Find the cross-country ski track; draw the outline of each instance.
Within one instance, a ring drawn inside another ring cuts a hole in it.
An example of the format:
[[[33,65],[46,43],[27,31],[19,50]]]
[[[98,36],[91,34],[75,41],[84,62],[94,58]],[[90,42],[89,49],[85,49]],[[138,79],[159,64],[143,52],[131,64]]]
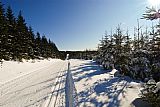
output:
[[[64,99],[60,98],[65,96],[64,95],[63,91],[65,89],[61,90],[59,89],[65,86],[64,85],[63,83],[65,78],[64,76],[66,72],[67,66],[67,62],[65,61],[59,61],[52,64],[53,65],[46,66],[25,75],[23,75],[15,79],[8,81],[0,86],[0,106],[5,107],[44,107],[42,106],[50,107],[50,106],[51,105],[56,105],[51,107],[55,107],[56,107],[57,103],[63,104],[63,101],[59,101]],[[46,102],[49,100],[49,101],[47,104]]]
[[[55,61],[45,61],[48,63],[41,63],[44,61],[36,62],[34,63],[34,67],[30,67],[30,65],[33,66],[33,64],[28,65],[27,73],[16,68],[19,64],[15,65],[14,64],[15,68],[10,65],[5,65],[5,62],[1,69],[0,73],[4,72],[11,67],[13,69],[18,69],[13,72],[17,72],[17,74],[8,75],[7,79],[2,77],[0,86],[0,107],[66,107],[66,94],[72,94],[70,93],[66,93],[66,79],[68,67],[68,62],[66,59],[65,61],[61,60]],[[72,75],[73,83],[73,88],[74,92],[73,101],[75,107],[132,107],[131,104],[138,96],[140,87],[140,83],[132,80],[128,77],[114,77],[115,69],[110,71],[104,70],[98,65],[94,61],[88,60],[69,60],[70,64],[70,71]],[[17,70],[25,74],[21,75]],[[27,63],[29,62],[25,62],[24,65]],[[3,75],[7,77],[4,73]],[[23,67],[19,69],[23,69]],[[23,66],[23,64],[20,65]],[[68,102],[71,103],[73,102]]]

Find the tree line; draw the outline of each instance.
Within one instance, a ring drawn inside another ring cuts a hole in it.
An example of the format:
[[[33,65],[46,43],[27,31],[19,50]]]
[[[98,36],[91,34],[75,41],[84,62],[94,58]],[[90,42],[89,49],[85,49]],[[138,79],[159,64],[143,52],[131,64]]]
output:
[[[139,23],[139,20],[137,20],[137,27],[134,28],[134,34],[130,35],[128,30],[124,31],[119,24],[114,31],[114,33],[111,29],[110,33],[106,32],[105,35],[100,42],[98,46],[98,54],[96,60],[106,69],[114,68],[118,69],[122,73],[131,77],[135,79],[146,80],[144,79],[149,78],[152,76],[156,81],[160,81],[160,29],[160,24],[159,22],[156,26],[152,25],[150,30],[147,27],[143,30]]]
[[[51,57],[52,58],[59,57],[59,53],[58,49],[55,44],[55,43],[50,40],[50,39],[48,40],[44,34],[42,37],[38,31],[35,35],[32,28],[33,27],[27,25],[21,11],[19,12],[18,17],[15,17],[13,12],[10,6],[9,5],[5,11],[4,6],[1,1],[0,3],[0,51],[0,60],[4,59],[5,60],[17,60],[21,61],[23,59],[21,58],[28,59],[43,58],[47,58]]]
[[[60,51],[62,58],[65,59],[67,55],[68,54],[69,54],[69,58],[72,59],[81,59],[90,60],[95,59],[96,55],[97,55],[97,51],[95,50],[87,50],[87,49],[83,51]]]
[[[153,25],[149,28],[148,27],[144,28],[139,24],[139,20],[137,20],[137,27],[134,27],[134,34],[130,35],[128,30],[124,31],[119,24],[113,33],[112,29],[109,33],[105,31],[105,35],[100,42],[98,46],[98,54],[96,58],[97,62],[101,64],[105,69],[112,69],[116,68],[119,72],[120,75],[126,75],[132,78],[137,80],[144,81],[144,88],[141,92],[141,97],[150,104],[154,107],[159,107],[160,101],[160,23]],[[147,12],[143,14],[142,19],[152,20],[159,19],[160,17],[160,13],[153,8],[147,8]]]

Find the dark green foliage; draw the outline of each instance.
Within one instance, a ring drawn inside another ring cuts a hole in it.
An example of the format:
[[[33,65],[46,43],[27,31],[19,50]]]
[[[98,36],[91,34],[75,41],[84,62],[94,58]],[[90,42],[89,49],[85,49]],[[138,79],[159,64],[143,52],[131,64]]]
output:
[[[33,31],[31,27],[29,27],[28,30],[28,38],[27,42],[28,46],[28,56],[30,56],[30,58],[34,59],[34,44],[35,40],[34,42],[34,36],[35,36]]]
[[[137,29],[135,26],[134,31],[133,40],[131,40],[127,30],[127,34],[124,34],[119,25],[116,29],[116,33],[115,31],[112,35],[112,30],[110,35],[106,34],[105,33],[105,38],[103,38],[98,46],[98,51],[99,53],[97,57],[97,61],[106,69],[110,69],[111,64],[115,66],[111,69],[115,68],[120,71],[121,74],[124,75],[130,76],[132,78],[144,81],[145,83],[148,79],[153,78],[151,79],[155,81],[155,84],[146,84],[146,86],[143,91],[147,91],[146,92],[142,92],[142,95],[143,99],[150,103],[153,107],[158,107],[160,106],[160,53],[160,23],[159,23],[155,26],[152,25],[151,29],[152,30],[148,31],[147,26],[145,32],[142,31],[142,26],[140,26],[139,21],[140,20],[137,20],[138,24]],[[143,19],[152,20],[154,20],[160,18],[160,13],[153,8],[147,8],[147,10],[145,14],[143,14]],[[159,83],[159,85],[156,84],[156,82]]]
[[[141,90],[141,96],[145,101],[149,102],[152,106],[153,107],[159,107],[160,103],[160,88],[158,84],[160,83],[156,83],[153,79],[151,79],[146,83],[144,84],[144,88],[145,89]]]
[[[7,40],[6,47],[8,54],[8,59],[12,58],[13,60],[15,56],[14,51],[15,53],[15,47],[14,46],[16,43],[16,38],[15,40],[16,36],[15,38],[16,32],[16,21],[14,15],[10,6],[7,8],[6,16],[6,20],[7,34],[6,33]]]
[[[105,34],[105,38],[102,39],[100,45],[99,43],[99,48],[98,50],[99,54],[97,58],[99,63],[102,64],[105,69],[110,69],[110,66],[114,64],[116,69],[121,69],[122,65],[128,65],[131,59],[130,58],[131,46],[131,42],[128,32],[128,30],[126,34],[123,34],[122,30],[119,25],[116,29],[116,32],[112,34],[112,30],[110,35],[109,36],[106,32]]]
[[[160,95],[156,93],[151,92],[149,93],[144,94],[144,97],[143,98],[153,106],[151,107],[159,107],[160,103]]]
[[[48,51],[48,42],[46,37],[44,36],[42,36],[42,40],[41,47],[42,45],[41,49],[42,57],[47,57],[49,49]]]
[[[53,58],[58,57],[59,52],[56,46],[51,40],[46,40],[48,39],[44,36],[40,37],[42,36],[38,33],[35,35],[32,28],[27,26],[25,20],[22,15],[22,12],[20,11],[18,16],[16,19],[15,17],[10,6],[6,9],[6,14],[1,1],[0,3],[0,51],[0,60],[4,59],[7,60],[16,60],[20,61],[23,59],[21,58],[28,59],[41,58],[41,57],[45,58],[49,58],[49,57]]]
[[[35,38],[34,51],[35,56],[40,57],[41,55],[41,38],[39,33],[38,31]]]
[[[0,59],[7,57],[5,56],[6,52],[6,50],[5,46],[1,46],[4,44],[5,44],[5,43],[7,39],[6,35],[5,37],[6,31],[6,24],[5,15],[4,11],[5,13],[3,6],[3,5],[0,1],[0,51],[1,49],[0,54]]]
[[[157,62],[157,64],[152,64],[151,67],[151,73],[153,77],[156,82],[160,81],[160,66]]]

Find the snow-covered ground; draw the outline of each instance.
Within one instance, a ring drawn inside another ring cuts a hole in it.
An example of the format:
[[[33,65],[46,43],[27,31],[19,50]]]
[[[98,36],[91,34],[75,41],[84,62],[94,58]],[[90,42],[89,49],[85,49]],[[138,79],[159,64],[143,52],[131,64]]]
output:
[[[65,96],[64,93],[64,83],[65,75],[67,67],[67,62],[65,61],[54,59],[49,59],[51,60],[47,60],[35,61],[35,63],[30,62],[17,63],[19,62],[5,61],[3,64],[0,73],[0,79],[1,83],[0,88],[0,107],[52,107],[52,105],[56,105],[55,107],[59,105],[64,105],[63,100]]]
[[[94,62],[93,61],[73,60],[71,62],[72,67],[71,68],[72,75],[75,82],[75,86],[77,91],[78,101],[77,106],[80,107],[129,107],[133,106],[130,104],[137,98],[139,93],[140,83],[134,81],[128,77],[114,77],[114,73],[117,71],[115,69],[111,71],[104,70]]]
[[[67,66],[68,61],[65,61],[57,59],[51,59],[49,60],[40,60],[42,61],[36,60],[35,62],[31,61],[21,63],[10,61],[4,61],[1,67],[0,72],[0,107],[65,107],[65,90]],[[70,60],[70,69],[73,77],[75,89],[74,89],[76,97],[75,101],[78,107],[130,107],[130,105],[135,98],[138,98],[140,83],[136,82],[131,79],[127,77],[113,77],[116,70],[108,71],[104,70],[98,65],[94,61],[78,60]]]
[[[60,59],[45,59],[43,60],[32,60],[26,61],[24,60],[23,62],[9,61],[5,61],[1,64],[0,73],[0,82],[1,84],[16,78],[20,77],[20,76],[28,74],[35,71],[43,68],[53,64],[54,63],[60,61]]]

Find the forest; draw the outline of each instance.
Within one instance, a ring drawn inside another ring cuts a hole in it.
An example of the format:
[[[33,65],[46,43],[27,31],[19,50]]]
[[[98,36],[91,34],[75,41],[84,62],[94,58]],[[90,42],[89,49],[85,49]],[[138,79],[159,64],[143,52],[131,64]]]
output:
[[[142,27],[140,24],[140,20],[156,20],[160,19],[160,12],[153,8],[146,8],[146,12],[143,14],[141,19],[137,19],[137,26],[133,28],[134,33],[129,35],[129,30],[126,28],[125,32],[120,23],[114,30],[112,29],[108,32],[106,31],[100,42],[96,51],[59,51],[55,43],[44,35],[42,35],[38,32],[35,34],[31,26],[27,26],[25,19],[22,14],[21,10],[16,18],[10,6],[5,9],[3,4],[0,1],[0,63],[3,60],[9,61],[7,60],[21,61],[24,59],[33,59],[56,58],[61,58],[65,60],[66,54],[70,54],[71,58],[87,59],[91,60],[94,59],[98,64],[102,65],[105,70],[115,69],[119,71],[119,75],[124,76],[128,76],[135,80],[138,80],[145,83],[144,90],[141,91],[141,97],[148,101],[154,107],[158,107],[160,103],[160,44],[160,22],[151,26]]]
[[[49,39],[47,39],[45,35],[41,36],[39,32],[38,32],[35,34],[31,26],[27,26],[27,23],[26,23],[21,11],[19,13],[17,17],[15,17],[13,12],[10,6],[7,7],[7,9],[4,9],[4,5],[0,2],[0,51],[0,60],[4,59],[5,60],[13,60],[20,61],[23,59],[29,59],[50,58],[59,58],[59,51],[57,47],[54,42],[53,42]]]
[[[142,92],[142,97],[143,97],[155,107],[160,104],[160,93],[156,87],[159,87],[160,87],[159,85],[157,86],[155,82],[159,83],[160,79],[160,22],[155,25],[149,26],[144,27],[143,29],[139,22],[141,19],[145,20],[156,20],[160,18],[159,15],[159,10],[157,13],[156,9],[152,8],[146,8],[146,11],[143,15],[142,13],[142,17],[139,21],[139,19],[137,19],[137,27],[134,27],[134,32],[133,34],[129,34],[129,30],[124,31],[124,29],[122,29],[120,24],[117,26],[115,31],[113,33],[112,29],[109,34],[106,30],[104,37],[100,41],[100,42],[98,46],[98,55],[96,59],[98,63],[102,65],[104,69],[117,69],[121,75],[126,75],[136,80],[139,80],[147,83],[145,87],[147,91],[146,93]]]

